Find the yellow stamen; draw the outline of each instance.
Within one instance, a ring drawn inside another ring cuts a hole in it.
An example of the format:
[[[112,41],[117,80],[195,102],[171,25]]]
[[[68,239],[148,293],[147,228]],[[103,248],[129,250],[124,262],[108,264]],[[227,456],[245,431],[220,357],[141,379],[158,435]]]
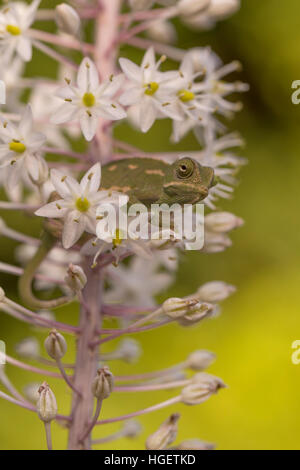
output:
[[[156,82],[151,82],[144,86],[146,87],[145,93],[146,95],[153,96],[155,94],[159,87],[159,84]]]
[[[121,245],[123,239],[122,238],[122,234],[120,229],[116,229],[115,236],[115,238],[113,240],[113,245],[115,248],[120,245]]]
[[[189,90],[183,89],[178,92],[179,99],[183,102],[188,102],[194,99],[195,98],[195,94]]]
[[[76,200],[76,204],[75,204],[78,211],[83,212],[87,212],[90,207],[90,202],[86,199],[88,198],[81,198],[81,197]]]
[[[18,26],[12,25],[7,25],[6,27],[6,31],[10,34],[14,36],[17,36],[21,34],[21,30]]]
[[[95,97],[92,93],[88,92],[86,93],[85,93],[82,99],[83,103],[86,107],[93,107],[95,105],[95,101],[96,101]]]
[[[14,152],[17,153],[21,154],[25,152],[26,148],[26,147],[23,143],[16,141],[11,141],[9,145],[9,149]]]

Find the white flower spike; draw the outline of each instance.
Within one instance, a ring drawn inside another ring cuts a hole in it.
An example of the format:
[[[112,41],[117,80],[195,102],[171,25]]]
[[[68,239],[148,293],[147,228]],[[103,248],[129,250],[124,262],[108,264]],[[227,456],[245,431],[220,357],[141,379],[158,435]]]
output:
[[[123,81],[123,75],[111,76],[110,79],[100,84],[98,72],[96,66],[89,58],[84,58],[80,66],[77,77],[77,86],[72,86],[70,81],[66,79],[67,85],[57,91],[57,96],[64,100],[64,104],[56,111],[51,120],[54,124],[59,124],[75,120],[79,120],[81,129],[84,136],[87,141],[91,141],[96,134],[98,122],[100,117],[109,120],[119,120],[126,117],[126,113],[122,107],[113,99],[120,87]]]

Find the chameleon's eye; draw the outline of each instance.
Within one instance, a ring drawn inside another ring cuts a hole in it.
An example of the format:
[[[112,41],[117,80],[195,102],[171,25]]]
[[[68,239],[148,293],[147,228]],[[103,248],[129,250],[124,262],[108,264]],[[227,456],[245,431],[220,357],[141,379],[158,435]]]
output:
[[[194,170],[194,164],[192,160],[187,159],[183,159],[179,161],[176,169],[176,173],[178,178],[187,178],[191,176]]]

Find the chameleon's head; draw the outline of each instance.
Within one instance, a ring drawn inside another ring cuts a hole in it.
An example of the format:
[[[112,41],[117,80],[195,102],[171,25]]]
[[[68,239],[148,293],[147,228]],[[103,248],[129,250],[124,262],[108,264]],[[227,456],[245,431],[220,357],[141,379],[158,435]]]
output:
[[[212,168],[200,165],[197,161],[187,157],[185,157],[174,162],[169,168],[164,182],[163,189],[162,202],[170,204],[176,203],[183,204],[194,204],[206,198],[209,190],[214,184],[214,171]]]

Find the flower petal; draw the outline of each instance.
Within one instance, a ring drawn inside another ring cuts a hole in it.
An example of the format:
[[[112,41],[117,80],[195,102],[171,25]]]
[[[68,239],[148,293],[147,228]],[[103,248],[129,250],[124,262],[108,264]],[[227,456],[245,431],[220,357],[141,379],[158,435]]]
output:
[[[120,58],[119,60],[120,66],[122,70],[125,74],[129,80],[134,80],[132,81],[138,82],[141,80],[141,76],[142,76],[140,68],[134,63],[128,59],[124,58]]]
[[[85,228],[84,218],[79,215],[77,211],[72,211],[67,214],[64,225],[62,236],[62,243],[64,248],[67,249],[73,246],[79,239],[83,233]]]
[[[98,71],[93,61],[88,58],[84,58],[80,65],[77,77],[77,84],[80,90],[84,93],[88,91],[92,91],[96,89],[99,85],[99,78]]]
[[[61,218],[65,216],[68,209],[64,204],[64,200],[58,200],[47,204],[39,209],[35,212],[35,215],[44,217],[55,218]]]
[[[98,122],[98,118],[97,117],[93,115],[88,115],[86,112],[80,116],[80,124],[82,132],[84,136],[87,141],[91,141],[94,137],[96,134]]]
[[[80,187],[83,196],[87,197],[90,193],[94,193],[98,191],[100,185],[101,177],[101,163],[97,163],[91,167],[86,173],[83,177],[80,183]]]

